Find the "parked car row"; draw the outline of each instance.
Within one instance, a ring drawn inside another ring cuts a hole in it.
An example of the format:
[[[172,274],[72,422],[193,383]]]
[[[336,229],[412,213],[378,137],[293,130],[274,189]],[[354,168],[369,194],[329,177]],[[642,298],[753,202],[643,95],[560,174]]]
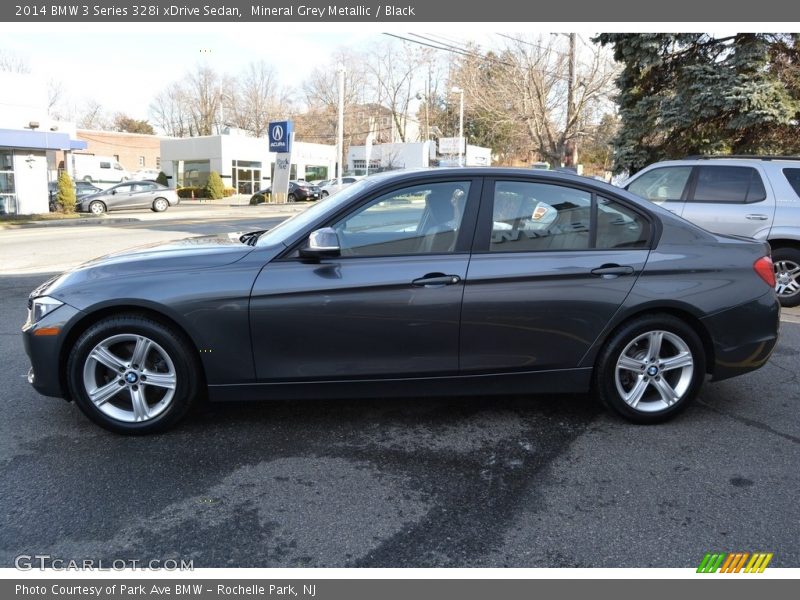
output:
[[[75,181],[73,184],[73,188],[75,192],[76,199],[80,199],[88,195],[98,193],[102,191],[102,189],[90,183],[83,181]],[[60,204],[58,201],[58,183],[55,181],[48,183],[49,207],[50,212],[54,212],[60,209]]]
[[[322,196],[320,187],[304,181],[290,180],[288,188],[287,201],[290,202],[314,200],[319,200]],[[251,204],[264,203],[268,196],[272,195],[272,185],[254,193],[251,197]]]
[[[721,156],[705,156],[680,160],[657,162],[638,172],[622,184],[625,189],[660,206],[685,219],[715,233],[743,236],[769,242],[775,269],[776,289],[782,305],[787,307],[800,306],[800,158],[783,157]]]

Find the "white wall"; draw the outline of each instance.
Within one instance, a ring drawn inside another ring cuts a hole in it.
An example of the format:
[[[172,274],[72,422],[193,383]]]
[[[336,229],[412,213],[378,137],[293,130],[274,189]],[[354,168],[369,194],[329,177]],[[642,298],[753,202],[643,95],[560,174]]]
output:
[[[277,154],[268,151],[268,140],[264,138],[255,138],[242,135],[231,134],[188,138],[161,140],[161,167],[166,175],[174,177],[169,181],[172,188],[176,185],[172,162],[179,160],[210,160],[210,169],[219,172],[228,187],[232,184],[232,160],[251,161],[262,162],[262,180],[267,183]],[[291,162],[297,166],[297,178],[304,178],[306,166],[327,166],[330,174],[334,171],[336,159],[336,150],[334,146],[299,142],[294,142]]]
[[[45,151],[32,151],[28,152],[17,150],[14,155],[14,168],[17,203],[17,210],[19,214],[26,214],[45,213],[49,212],[49,200],[47,184],[47,157]]]
[[[369,161],[379,161],[382,168],[420,168],[429,166],[430,142],[416,142],[414,143],[379,144],[373,145]],[[348,169],[352,171],[355,160],[366,160],[366,146],[351,146],[348,153]]]

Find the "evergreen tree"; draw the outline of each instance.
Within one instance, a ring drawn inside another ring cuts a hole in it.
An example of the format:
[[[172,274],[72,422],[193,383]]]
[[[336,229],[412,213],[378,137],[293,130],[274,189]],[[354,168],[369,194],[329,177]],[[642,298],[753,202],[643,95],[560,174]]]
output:
[[[615,140],[615,170],[634,172],[655,161],[697,154],[727,153],[742,154],[780,154],[797,152],[800,145],[796,131],[800,115],[799,56],[798,35],[756,34],[739,34],[724,38],[689,33],[685,34],[601,34],[597,39],[601,44],[613,46],[616,60],[624,66],[617,80],[621,125]]]
[[[74,185],[72,179],[64,169],[59,175],[57,183],[57,202],[62,206],[64,213],[74,213],[76,205],[76,195]]]
[[[162,185],[167,186],[168,186],[168,179],[166,175],[163,171],[160,171],[156,179],[156,182]]]
[[[220,199],[224,197],[224,185],[220,175],[215,171],[211,171],[205,188],[205,197],[211,199]]]

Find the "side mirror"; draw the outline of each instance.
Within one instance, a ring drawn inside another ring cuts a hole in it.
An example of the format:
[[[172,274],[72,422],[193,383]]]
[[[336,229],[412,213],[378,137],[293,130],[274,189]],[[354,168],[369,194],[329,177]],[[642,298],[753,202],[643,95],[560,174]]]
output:
[[[118,190],[113,189],[115,190],[111,190],[111,194],[114,195],[116,195],[117,191]]]
[[[341,255],[341,248],[337,232],[333,228],[327,227],[312,232],[309,236],[307,246],[300,249],[299,253],[301,258],[309,258],[316,259],[337,257]]]

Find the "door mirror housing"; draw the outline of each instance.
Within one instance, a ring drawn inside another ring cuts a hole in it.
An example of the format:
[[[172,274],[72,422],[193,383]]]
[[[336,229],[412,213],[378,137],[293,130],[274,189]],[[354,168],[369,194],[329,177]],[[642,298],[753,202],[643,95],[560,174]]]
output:
[[[338,234],[334,228],[326,227],[313,231],[309,236],[308,241],[306,246],[300,249],[299,253],[302,258],[320,259],[323,258],[333,258],[341,255],[341,249]]]

